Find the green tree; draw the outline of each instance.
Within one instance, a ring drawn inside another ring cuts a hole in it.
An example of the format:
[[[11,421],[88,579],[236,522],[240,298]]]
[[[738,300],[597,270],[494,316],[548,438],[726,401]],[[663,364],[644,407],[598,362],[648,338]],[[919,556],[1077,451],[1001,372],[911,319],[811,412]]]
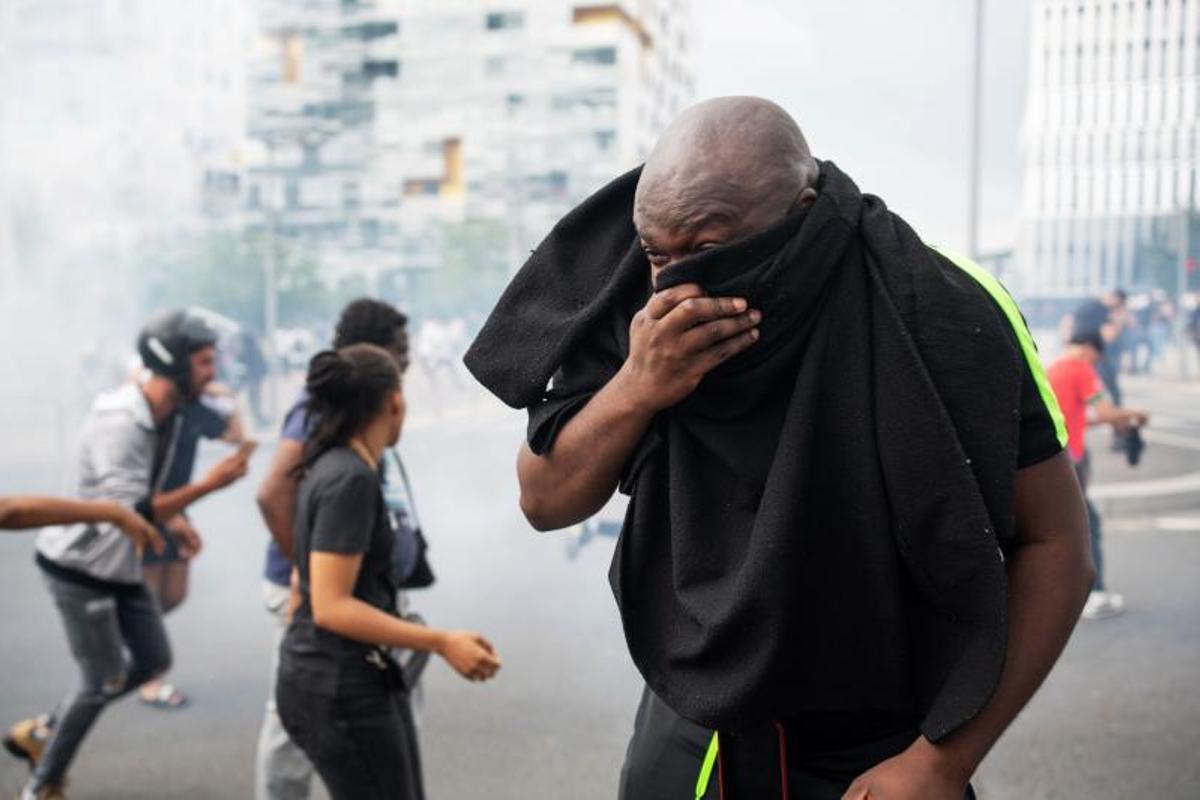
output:
[[[444,223],[435,232],[437,263],[433,269],[391,275],[393,284],[406,283],[405,303],[416,314],[426,316],[473,316],[488,313],[509,280],[510,274],[507,259],[507,231],[502,221],[490,219],[476,219],[458,223]]]
[[[194,305],[210,308],[260,332],[264,329],[265,269],[269,241],[264,231],[251,229],[190,232],[158,237],[143,242],[138,253],[139,275],[143,306],[149,309]],[[276,246],[276,279],[279,324],[285,326],[305,325],[327,317],[335,301],[333,294],[319,279],[319,262],[294,243],[279,237]]]

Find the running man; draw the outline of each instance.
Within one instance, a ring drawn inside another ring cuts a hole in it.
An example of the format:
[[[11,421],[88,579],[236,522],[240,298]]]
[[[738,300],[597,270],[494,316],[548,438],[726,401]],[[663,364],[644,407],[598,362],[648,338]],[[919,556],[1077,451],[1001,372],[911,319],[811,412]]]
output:
[[[143,581],[140,548],[113,523],[83,522],[44,530],[38,537],[36,561],[60,615],[82,679],[78,688],[66,696],[53,713],[20,722],[11,727],[4,743],[9,752],[29,761],[34,775],[19,795],[20,800],[45,800],[61,797],[67,771],[81,744],[106,706],[167,669],[172,655],[158,604]],[[78,496],[85,500],[116,503],[154,523],[171,519],[193,503],[241,478],[246,472],[245,458],[236,453],[219,462],[200,480],[169,492],[156,492],[160,431],[185,404],[196,399],[215,375],[215,334],[200,319],[178,310],[153,319],[140,334],[137,349],[150,374],[143,384],[130,383],[97,399],[84,423],[76,478]]]

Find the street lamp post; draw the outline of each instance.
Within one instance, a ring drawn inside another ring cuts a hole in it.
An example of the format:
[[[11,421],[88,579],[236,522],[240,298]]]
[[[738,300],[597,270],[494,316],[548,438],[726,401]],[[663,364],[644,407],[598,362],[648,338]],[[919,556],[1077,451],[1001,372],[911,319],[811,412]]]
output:
[[[984,46],[984,0],[976,0],[975,8],[974,55],[971,138],[970,149],[968,255],[975,259],[979,253],[979,225],[980,203],[981,162],[983,58]]]
[[[277,213],[272,199],[267,208],[267,251],[264,260],[264,321],[267,367],[267,413],[270,420],[274,423],[278,409],[279,379],[279,362],[277,348],[278,305],[277,292],[278,252]]]

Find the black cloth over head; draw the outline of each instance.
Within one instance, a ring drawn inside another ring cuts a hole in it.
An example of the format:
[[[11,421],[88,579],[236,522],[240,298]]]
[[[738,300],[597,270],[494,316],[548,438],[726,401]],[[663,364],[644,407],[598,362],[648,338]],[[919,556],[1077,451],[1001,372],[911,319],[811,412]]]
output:
[[[657,288],[698,281],[711,296],[743,296],[763,313],[760,341],[707,376],[692,397],[659,414],[627,465],[621,487],[632,497],[609,575],[632,658],[653,691],[678,713],[709,728],[745,731],[773,719],[875,720],[871,736],[883,735],[880,719],[917,727],[935,742],[976,714],[991,696],[1003,665],[1007,631],[1004,549],[1013,542],[1013,484],[1017,463],[1022,361],[1011,327],[981,285],[930,248],[878,198],[864,194],[833,163],[823,161],[816,202],[759,234],[698,254],[661,271]],[[510,405],[530,410],[529,442],[535,452],[547,453],[561,428],[617,373],[627,356],[629,321],[650,296],[649,268],[631,219],[639,170],[632,170],[600,190],[561,220],[515,277],[465,357],[467,366],[485,386]]]

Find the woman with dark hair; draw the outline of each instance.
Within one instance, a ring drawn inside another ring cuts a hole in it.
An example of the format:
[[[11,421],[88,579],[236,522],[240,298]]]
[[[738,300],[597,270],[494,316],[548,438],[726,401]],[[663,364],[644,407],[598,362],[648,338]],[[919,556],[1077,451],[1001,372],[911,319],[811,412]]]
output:
[[[475,632],[437,630],[402,620],[396,610],[396,578],[392,552],[395,542],[380,485],[379,463],[384,452],[398,440],[406,412],[397,363],[379,346],[360,344],[316,355],[311,362],[306,385],[314,424],[305,444],[295,522],[294,554],[300,581],[301,600],[281,647],[276,696],[279,715],[290,737],[310,758],[334,800],[423,799],[420,759],[403,672],[391,653],[393,647],[437,653],[465,678],[475,681],[488,680],[501,664],[491,643]]]

